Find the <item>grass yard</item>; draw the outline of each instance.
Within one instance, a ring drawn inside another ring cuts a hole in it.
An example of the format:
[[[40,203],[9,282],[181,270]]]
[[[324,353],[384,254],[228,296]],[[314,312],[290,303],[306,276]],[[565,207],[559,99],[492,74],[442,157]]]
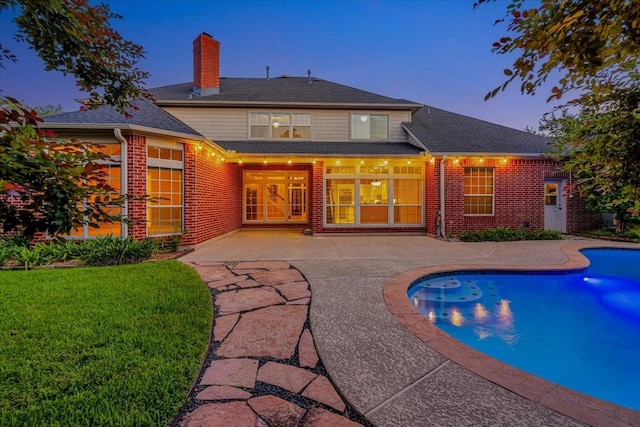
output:
[[[24,271],[0,271],[0,426],[49,425],[72,426],[167,426],[179,410],[197,373],[207,348],[212,316],[210,294],[195,271],[176,261],[161,261],[134,265]]]

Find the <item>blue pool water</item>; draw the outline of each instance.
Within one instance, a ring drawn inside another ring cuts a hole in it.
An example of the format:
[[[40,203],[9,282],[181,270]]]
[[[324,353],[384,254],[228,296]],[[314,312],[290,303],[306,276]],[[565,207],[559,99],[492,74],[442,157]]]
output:
[[[588,249],[581,252],[592,262],[585,271],[561,273],[474,271],[427,276],[415,282],[408,291],[409,299],[428,320],[453,337],[480,351],[517,368],[580,392],[636,410],[640,410],[640,250],[610,249]]]

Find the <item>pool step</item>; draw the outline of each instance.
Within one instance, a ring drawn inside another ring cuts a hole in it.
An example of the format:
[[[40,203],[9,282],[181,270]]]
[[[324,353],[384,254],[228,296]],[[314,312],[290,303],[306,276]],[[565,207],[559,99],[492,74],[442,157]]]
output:
[[[473,280],[466,280],[462,281],[453,277],[435,278],[426,280],[418,284],[414,285],[415,290],[419,291],[419,299],[424,301],[446,303],[454,303],[461,304],[478,302],[483,296],[483,292]]]

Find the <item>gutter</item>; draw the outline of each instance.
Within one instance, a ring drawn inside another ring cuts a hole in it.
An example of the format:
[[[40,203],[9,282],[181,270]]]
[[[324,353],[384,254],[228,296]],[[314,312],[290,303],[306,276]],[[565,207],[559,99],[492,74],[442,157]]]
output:
[[[440,224],[438,237],[446,238],[445,227],[445,180],[445,164],[448,159],[448,155],[444,155],[440,163],[440,208],[439,212]]]
[[[546,155],[544,153],[518,153],[496,152],[434,152],[430,152],[431,155],[435,156],[439,156],[466,157],[485,157],[489,158],[494,157],[511,157],[534,158],[540,158]]]
[[[173,137],[182,140],[198,141],[209,145],[216,150],[223,156],[227,156],[230,151],[204,137],[205,136],[172,131],[137,125],[113,123],[45,123],[39,127],[47,129],[62,129],[70,131],[85,130],[92,130],[96,131],[105,130],[113,130],[115,135],[116,130],[121,136],[123,131],[128,131],[144,133],[163,136]]]
[[[116,139],[120,141],[121,145],[121,182],[125,185],[123,185],[126,195],[128,185],[127,156],[127,152],[128,146],[126,138],[125,139],[123,135],[120,128],[114,128],[114,135]],[[128,200],[125,196],[123,204],[123,214],[122,216],[125,220],[128,216]],[[128,236],[128,225],[127,221],[122,221],[122,228],[123,236]]]
[[[201,141],[207,141],[205,137],[201,135],[197,135],[167,130],[138,125],[115,123],[49,123],[45,122],[39,126],[48,129],[89,130],[113,130],[118,129],[121,131],[125,130],[142,132],[166,136],[171,136],[182,139],[187,139]]]

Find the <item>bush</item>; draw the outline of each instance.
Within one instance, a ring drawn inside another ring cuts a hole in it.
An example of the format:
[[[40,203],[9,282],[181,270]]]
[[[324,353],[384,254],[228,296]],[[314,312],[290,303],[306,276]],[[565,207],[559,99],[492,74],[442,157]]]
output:
[[[457,237],[464,242],[473,242],[492,241],[496,242],[528,240],[557,240],[561,238],[561,232],[554,230],[535,230],[513,229],[499,227],[492,229],[488,229],[477,231],[467,231],[460,233]]]
[[[157,252],[158,247],[158,243],[151,239],[146,239],[142,241],[136,241],[128,237],[123,239],[110,237],[99,237],[94,240],[87,240],[82,243],[83,247],[80,259],[89,265],[96,266],[131,264],[138,263],[151,257]]]
[[[89,265],[98,266],[130,264],[137,263],[150,258],[158,251],[159,243],[150,239],[136,241],[130,238],[119,238],[108,236],[106,237],[99,237],[93,240],[76,241],[72,240],[60,240],[49,242],[39,242],[30,249],[26,242],[19,238],[11,238],[0,241],[0,266],[5,265],[11,261],[16,265],[21,266],[27,269],[35,266],[58,262],[65,262],[76,259],[80,260]]]

